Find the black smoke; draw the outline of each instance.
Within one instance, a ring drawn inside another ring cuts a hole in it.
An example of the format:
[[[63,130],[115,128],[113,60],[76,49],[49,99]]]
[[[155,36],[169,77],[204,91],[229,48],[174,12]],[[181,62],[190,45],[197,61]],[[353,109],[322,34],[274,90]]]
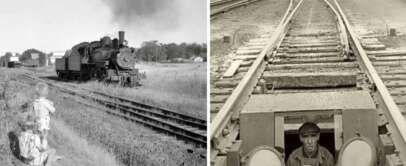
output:
[[[111,10],[113,16],[111,21],[118,24],[122,26],[134,28],[140,27],[158,30],[167,30],[176,29],[179,25],[179,18],[180,13],[177,8],[179,4],[179,0],[102,0]]]

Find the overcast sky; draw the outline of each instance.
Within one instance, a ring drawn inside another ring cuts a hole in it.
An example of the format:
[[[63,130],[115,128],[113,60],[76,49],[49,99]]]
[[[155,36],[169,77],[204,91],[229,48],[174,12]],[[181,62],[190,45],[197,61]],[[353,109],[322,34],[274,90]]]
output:
[[[97,40],[105,35],[117,36],[117,30],[122,30],[126,31],[126,38],[130,45],[138,47],[143,41],[152,40],[157,40],[164,43],[175,42],[175,43],[188,42],[206,43],[206,13],[207,5],[206,0],[34,0],[11,0],[9,1],[0,1],[0,54],[7,51],[16,52],[21,52],[29,48],[36,48],[40,50],[48,52],[53,51],[62,51],[70,48],[74,45],[84,41],[90,41]]]

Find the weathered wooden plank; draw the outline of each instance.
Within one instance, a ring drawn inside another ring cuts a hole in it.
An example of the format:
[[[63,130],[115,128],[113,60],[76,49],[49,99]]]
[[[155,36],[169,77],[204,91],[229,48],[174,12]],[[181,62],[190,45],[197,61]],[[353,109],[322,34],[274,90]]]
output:
[[[233,60],[245,60],[243,61],[250,60],[254,60],[259,56],[257,55],[241,55],[233,57]]]
[[[393,87],[392,88],[388,88],[389,91],[391,95],[397,96],[406,95],[406,88],[398,87],[400,88]]]
[[[384,56],[391,56],[406,55],[406,50],[382,50],[378,51],[367,51],[368,56],[369,55],[373,55],[377,57]]]
[[[262,46],[262,47],[266,45],[266,43],[264,42],[249,42],[244,45],[251,46]]]
[[[238,49],[236,52],[237,55],[253,55],[258,54],[262,51],[260,50],[242,50]]]
[[[263,48],[263,46],[246,46],[242,47],[239,47],[238,50],[262,50]]]
[[[286,58],[317,58],[334,57],[338,57],[339,55],[339,53],[337,52],[325,52],[323,53],[277,53],[276,55],[277,57]]]
[[[233,89],[234,88],[224,88],[218,89],[220,88],[215,88],[211,90],[210,93],[210,94],[215,95],[228,95],[232,93]]]
[[[371,58],[372,61],[406,61],[406,56],[396,56],[392,57],[379,57]]]
[[[265,42],[265,43],[270,39],[266,38],[256,38],[254,39],[250,39],[249,42]]]
[[[215,87],[220,88],[233,88],[238,85],[238,81],[232,80],[220,80],[222,81],[215,82]]]
[[[319,32],[321,31],[311,33],[307,32],[300,31],[294,32],[296,31],[290,31],[288,34],[288,36],[295,37],[322,37],[337,38],[336,34],[337,34],[336,32],[326,31]]]
[[[306,43],[300,44],[296,44],[282,43],[281,46],[282,47],[299,48],[302,47],[323,47],[334,46],[338,46],[338,43],[336,42],[333,42],[329,43],[316,43],[312,44]]]
[[[243,61],[240,65],[240,67],[244,67],[251,66],[253,62],[252,60],[246,60],[248,61]]]
[[[380,76],[381,75],[406,75],[406,70],[387,70],[387,69],[379,71],[379,69],[377,69]]]
[[[230,95],[214,95],[216,96],[211,96],[210,101],[212,103],[225,103],[225,102],[229,96]]]
[[[338,43],[339,41],[335,39],[331,39],[327,40],[287,40],[282,43],[291,44],[295,44],[293,45],[300,44],[316,44],[331,43]]]
[[[371,45],[363,45],[363,48],[369,50],[382,50],[386,49],[386,46],[382,44],[375,44]]]
[[[350,72],[337,72],[315,73],[277,73],[265,72],[262,77],[268,84],[272,84],[273,88],[308,88],[331,87],[339,87],[356,86],[356,80],[357,74]]]
[[[385,62],[379,61],[381,62],[372,62],[373,66],[378,66],[393,67],[398,67],[404,64],[405,63],[399,62],[401,61],[397,62]]]
[[[238,73],[243,72],[247,72],[249,69],[248,65],[247,67],[241,67],[238,69]]]
[[[334,52],[338,51],[337,47],[333,47],[329,46],[331,47],[313,47],[297,48],[293,48],[288,50],[287,52],[290,53],[319,53],[324,52],[322,53],[327,52]]]
[[[224,104],[222,103],[211,103],[210,106],[211,113],[217,113],[221,108]]]
[[[328,58],[320,58],[302,59],[297,58],[291,59],[270,59],[270,63],[275,64],[292,64],[309,63],[327,63],[340,62],[344,62],[345,60],[343,58],[339,57],[332,57]]]
[[[315,63],[297,64],[288,64],[272,65],[268,65],[266,70],[284,70],[295,69],[314,68],[357,68],[358,66],[358,64],[357,63],[349,62],[343,62],[341,63]]]
[[[396,95],[398,96],[393,96],[395,103],[401,105],[405,105],[406,103],[406,96],[402,96]]]
[[[382,75],[380,76],[383,81],[392,80],[406,80],[406,75]]]
[[[225,78],[234,76],[234,75],[240,66],[243,60],[235,60],[237,61],[233,61],[232,63],[223,75],[224,78],[225,76]]]
[[[384,85],[385,84],[387,88],[404,87],[406,87],[406,81],[384,81]]]

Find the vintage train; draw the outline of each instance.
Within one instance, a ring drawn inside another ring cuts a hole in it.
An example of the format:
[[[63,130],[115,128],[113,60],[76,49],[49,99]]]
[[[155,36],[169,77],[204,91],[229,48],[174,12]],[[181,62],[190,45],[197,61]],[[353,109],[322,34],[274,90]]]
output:
[[[119,31],[119,37],[112,39],[106,36],[97,41],[90,42],[83,42],[73,46],[71,50],[66,51],[65,55],[61,58],[55,60],[55,67],[58,78],[66,80],[76,80],[85,81],[95,79],[111,83],[116,83],[123,86],[133,87],[141,85],[140,81],[143,76],[135,66],[135,49],[127,47],[127,42],[124,38],[124,31]]]

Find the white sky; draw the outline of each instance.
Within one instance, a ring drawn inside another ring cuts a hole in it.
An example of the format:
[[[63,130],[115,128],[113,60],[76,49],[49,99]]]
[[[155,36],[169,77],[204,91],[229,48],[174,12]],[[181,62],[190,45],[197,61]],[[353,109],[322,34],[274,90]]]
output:
[[[174,43],[189,42],[205,43],[207,38],[206,35],[206,7],[207,9],[206,0],[175,0],[179,3],[175,9],[171,8],[170,10],[177,10],[178,15],[178,25],[173,27],[163,28],[162,27],[154,28],[161,20],[166,19],[164,14],[157,14],[158,18],[150,18],[141,22],[136,20],[132,23],[127,24],[114,19],[113,12],[106,1],[100,0],[1,0],[0,5],[0,54],[8,51],[20,53],[29,48],[35,48],[45,52],[56,51],[63,51],[83,41],[90,41],[97,40],[105,35],[111,35],[116,36],[118,30],[122,30],[126,31],[126,39],[129,43],[129,45],[138,47],[143,41],[152,40],[157,40],[163,43],[176,42]]]

